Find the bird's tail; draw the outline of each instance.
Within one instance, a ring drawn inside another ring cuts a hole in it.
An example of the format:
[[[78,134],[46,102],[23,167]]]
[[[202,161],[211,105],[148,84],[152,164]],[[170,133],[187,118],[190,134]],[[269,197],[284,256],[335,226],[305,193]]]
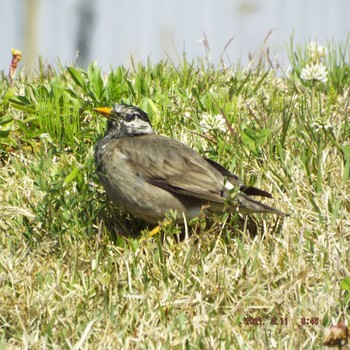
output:
[[[289,214],[285,213],[258,201],[253,199],[247,195],[243,193],[239,193],[234,199],[234,204],[238,206],[238,211],[244,213],[271,213],[282,217],[289,216]]]

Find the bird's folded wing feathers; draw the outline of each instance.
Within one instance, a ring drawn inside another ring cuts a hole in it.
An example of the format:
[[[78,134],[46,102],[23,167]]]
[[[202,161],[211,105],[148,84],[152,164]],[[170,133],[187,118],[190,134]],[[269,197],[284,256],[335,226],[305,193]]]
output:
[[[149,178],[147,181],[152,184],[159,187],[171,192],[196,199],[201,199],[199,200],[210,202],[214,202],[222,204],[225,202],[223,197],[217,194],[211,192],[196,188],[191,188],[188,186],[180,186],[169,183],[169,181],[165,181],[161,179],[153,179]]]
[[[172,139],[160,136],[152,137],[154,135],[146,135],[138,137],[127,138],[120,144],[119,149],[128,159],[130,164],[134,167],[135,172],[144,178],[147,182],[171,192],[176,193],[193,198],[205,201],[220,203],[224,203],[225,200],[223,196],[225,178],[221,173],[214,168],[203,158],[192,149]],[[142,153],[137,151],[142,149]]]
[[[239,186],[241,191],[250,196],[259,196],[263,197],[272,198],[271,194],[265,191],[252,186],[246,186],[243,182],[239,177],[228,170],[220,164],[208,158],[205,158],[207,162],[208,162],[217,170],[224,176],[226,176],[231,184],[236,186],[237,185]]]

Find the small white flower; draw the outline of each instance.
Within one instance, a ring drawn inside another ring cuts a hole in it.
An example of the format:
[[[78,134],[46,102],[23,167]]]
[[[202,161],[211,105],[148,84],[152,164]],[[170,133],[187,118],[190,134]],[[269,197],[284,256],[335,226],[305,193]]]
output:
[[[322,129],[322,125],[318,124],[320,123],[315,122],[311,124],[311,127],[315,130],[313,131],[317,133]]]
[[[313,63],[307,64],[305,68],[302,69],[300,76],[301,79],[307,81],[313,80],[315,81],[319,81],[324,83],[326,82],[328,78],[327,79],[328,72],[326,67],[320,62],[316,63]]]
[[[91,264],[92,271],[95,271],[98,266],[98,262],[97,259],[92,259]]]
[[[312,123],[311,126],[314,130],[317,133],[321,131],[322,130],[326,131],[332,129],[333,129],[334,126],[332,124],[328,123],[326,124],[319,122],[315,121],[317,122]]]
[[[203,114],[202,116],[202,120],[200,122],[200,126],[202,130],[203,133],[208,133],[208,132],[217,130],[223,132],[224,132],[228,129],[226,129],[226,124],[225,120],[222,115],[218,114],[218,115]]]
[[[323,58],[327,54],[327,50],[326,47],[320,45],[319,46],[317,42],[310,42],[310,43],[308,46],[308,51],[309,57],[311,61],[315,62]]]
[[[191,113],[189,111],[185,111],[184,113],[184,117],[189,119],[190,117],[191,119]]]

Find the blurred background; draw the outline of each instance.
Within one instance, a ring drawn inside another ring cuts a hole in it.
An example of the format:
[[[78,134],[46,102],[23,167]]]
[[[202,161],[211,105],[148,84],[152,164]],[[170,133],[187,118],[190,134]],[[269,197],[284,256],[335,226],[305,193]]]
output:
[[[107,72],[118,65],[131,66],[131,56],[135,62],[151,60],[155,62],[161,59],[171,59],[176,64],[182,59],[185,51],[188,60],[205,57],[217,64],[223,59],[227,65],[241,63],[246,65],[249,56],[258,57],[262,49],[268,47],[272,57],[282,65],[288,65],[287,47],[292,33],[294,33],[294,42],[301,44],[310,41],[315,41],[324,46],[328,40],[345,41],[349,35],[350,25],[350,0],[344,0],[131,0],[0,0],[0,26],[1,30],[0,53],[0,70],[7,69],[11,56],[10,52],[12,47],[23,50],[23,65],[29,68],[37,68],[39,54],[48,63],[55,66],[59,60],[62,65],[75,63],[84,68],[94,60]],[[267,43],[263,42],[268,35]]]

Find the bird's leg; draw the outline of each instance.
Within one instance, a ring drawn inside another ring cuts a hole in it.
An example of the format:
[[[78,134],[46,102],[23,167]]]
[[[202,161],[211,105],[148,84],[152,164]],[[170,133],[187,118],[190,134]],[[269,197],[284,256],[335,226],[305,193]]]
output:
[[[155,227],[144,236],[140,239],[140,241],[141,243],[147,240],[149,240],[151,239],[160,232],[161,228],[161,227],[165,227],[169,225],[171,223],[170,221],[165,219],[160,224]]]

